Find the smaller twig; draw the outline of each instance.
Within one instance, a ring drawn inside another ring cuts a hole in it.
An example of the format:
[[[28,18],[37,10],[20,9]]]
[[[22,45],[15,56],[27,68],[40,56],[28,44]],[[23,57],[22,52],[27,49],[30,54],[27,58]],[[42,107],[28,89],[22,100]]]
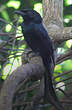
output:
[[[71,100],[72,100],[72,99],[65,91],[60,88],[57,89],[62,92],[65,96]]]
[[[23,55],[13,55],[15,56],[5,58],[1,58],[0,61],[4,61],[8,60],[12,58],[21,57]]]
[[[3,76],[6,77],[10,75],[8,74],[9,75],[4,75],[0,74],[0,75],[1,80]]]
[[[55,88],[57,89],[63,87],[63,86],[72,85],[72,82],[69,82],[61,86]]]
[[[24,51],[26,49],[15,49],[9,48],[11,49],[7,48],[2,48],[4,49],[0,51],[7,51],[12,50],[13,51],[17,51],[17,53],[20,51]],[[11,53],[11,55],[12,55],[12,54]]]
[[[70,71],[67,71],[58,75],[55,77],[53,77],[53,81],[54,80],[59,77],[66,75],[72,72],[72,70],[68,70]]]
[[[15,94],[17,94],[19,90],[20,92],[21,88],[25,85],[23,84],[27,84],[25,83],[29,81],[29,78],[27,78],[20,84],[19,85],[16,90]]]
[[[6,36],[13,37],[15,34],[16,33],[12,33],[0,32],[0,36]]]
[[[20,93],[26,93],[36,88],[39,89],[40,85],[40,84],[37,83],[37,84],[31,86],[27,88],[23,91],[18,92]],[[72,82],[68,82],[70,83],[67,83],[61,86],[55,88],[58,89],[59,89],[64,86],[71,85],[72,83]]]
[[[3,46],[0,46],[0,49],[4,49],[2,48],[7,49],[7,47],[4,47],[8,44],[12,45],[11,41],[15,40],[13,39],[21,38],[23,36],[19,36],[17,37],[13,38],[15,37],[11,37],[11,39],[7,41],[3,42],[5,43],[1,45]],[[26,44],[26,43],[23,39],[23,43]],[[5,34],[6,34],[6,33],[5,32]],[[7,33],[7,35],[8,35],[8,34]],[[22,40],[21,39],[21,41],[22,41]],[[8,47],[8,49],[9,49],[9,48]],[[10,48],[10,50],[11,50],[11,49]]]
[[[17,28],[17,27],[13,24],[9,22],[8,22],[5,20],[1,18],[0,17],[0,21],[6,24],[10,24],[15,30],[17,29],[18,31],[22,31],[18,29]],[[13,22],[19,21],[18,20],[19,16],[18,18],[12,21]]]
[[[31,103],[29,102],[21,102],[13,104],[13,107],[17,107],[27,105]],[[64,100],[59,101],[64,104],[62,105],[68,106],[72,106],[72,102],[70,101]],[[39,107],[41,107],[42,108],[43,107],[47,107],[52,105],[50,104],[40,104]]]
[[[33,85],[29,87],[24,90],[19,91],[19,94],[26,93],[36,88],[39,89],[39,85],[41,84],[36,83],[38,84]],[[17,90],[16,94],[18,92]],[[21,88],[20,87],[20,89],[21,89]]]
[[[72,104],[72,101],[66,100],[61,100],[61,104],[62,103]]]
[[[68,78],[61,80],[57,82],[52,83],[55,84],[55,85],[61,82],[62,82],[72,79],[72,77],[68,77]]]
[[[31,103],[29,102],[21,102],[13,104],[13,107],[17,107],[27,105]]]
[[[0,21],[6,24],[10,24],[8,22],[1,18],[0,17]]]
[[[19,17],[16,19],[18,19],[16,25],[15,34],[14,38],[16,37],[16,33],[19,22]],[[14,48],[16,39],[14,39],[12,44],[12,50]]]
[[[58,64],[62,62],[71,58],[72,58],[72,51],[71,49],[68,53],[61,55],[58,59],[57,57],[56,64]]]
[[[37,110],[38,107],[40,103],[41,97],[42,99],[42,94],[39,92],[41,91],[37,92],[37,94],[32,97],[31,100],[30,104],[28,104],[25,110]]]
[[[20,35],[19,37],[13,38],[12,38],[6,42],[1,46],[0,45],[0,49],[1,49],[8,44],[9,44],[9,42],[15,39],[20,38]]]

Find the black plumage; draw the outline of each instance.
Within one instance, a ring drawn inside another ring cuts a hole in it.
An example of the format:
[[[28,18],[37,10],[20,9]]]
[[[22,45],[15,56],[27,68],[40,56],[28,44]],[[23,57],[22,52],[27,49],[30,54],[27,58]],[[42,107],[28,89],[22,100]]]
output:
[[[33,51],[33,52],[37,53],[42,57],[44,65],[46,69],[46,73],[44,74],[45,84],[45,94],[44,92],[45,99],[55,106],[57,109],[58,110],[64,110],[63,106],[60,103],[56,95],[55,91],[53,87],[52,80],[52,75],[54,67],[52,66],[55,66],[54,55],[54,53],[51,39],[50,38],[47,31],[44,26],[42,22],[42,19],[39,13],[33,10],[29,9],[24,9],[26,10],[17,11],[14,13],[20,14],[23,18],[24,20],[22,24],[22,30],[25,40],[30,47]]]

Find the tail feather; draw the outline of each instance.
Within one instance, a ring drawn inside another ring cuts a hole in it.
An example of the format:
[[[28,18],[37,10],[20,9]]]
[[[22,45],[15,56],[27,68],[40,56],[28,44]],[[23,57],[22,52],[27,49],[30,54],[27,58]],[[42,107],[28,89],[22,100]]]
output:
[[[45,83],[45,95],[44,93],[45,97],[46,102],[47,101],[57,108],[57,110],[64,110],[64,108],[60,102],[59,101],[56,95],[55,91],[53,87],[52,79],[52,75],[51,70],[52,72],[51,68],[52,69],[50,65],[49,60],[48,61],[44,59],[43,59],[46,70],[46,74],[45,72],[44,77],[45,81],[44,79]]]

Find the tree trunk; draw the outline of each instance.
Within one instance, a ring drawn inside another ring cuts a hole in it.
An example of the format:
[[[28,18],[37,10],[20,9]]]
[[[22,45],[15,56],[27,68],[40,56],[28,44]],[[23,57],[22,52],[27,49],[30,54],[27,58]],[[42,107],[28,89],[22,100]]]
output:
[[[54,24],[60,27],[63,27],[63,0],[43,0],[43,16],[44,22],[46,25],[47,28],[49,25],[53,25]]]

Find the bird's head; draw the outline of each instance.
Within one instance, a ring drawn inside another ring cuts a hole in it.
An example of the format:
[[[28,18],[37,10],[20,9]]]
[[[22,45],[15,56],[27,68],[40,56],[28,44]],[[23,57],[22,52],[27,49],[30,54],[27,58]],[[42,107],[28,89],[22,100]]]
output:
[[[33,22],[38,24],[42,22],[42,19],[40,15],[37,11],[30,9],[23,9],[25,10],[15,11],[15,13],[22,16],[24,20],[24,22]]]

